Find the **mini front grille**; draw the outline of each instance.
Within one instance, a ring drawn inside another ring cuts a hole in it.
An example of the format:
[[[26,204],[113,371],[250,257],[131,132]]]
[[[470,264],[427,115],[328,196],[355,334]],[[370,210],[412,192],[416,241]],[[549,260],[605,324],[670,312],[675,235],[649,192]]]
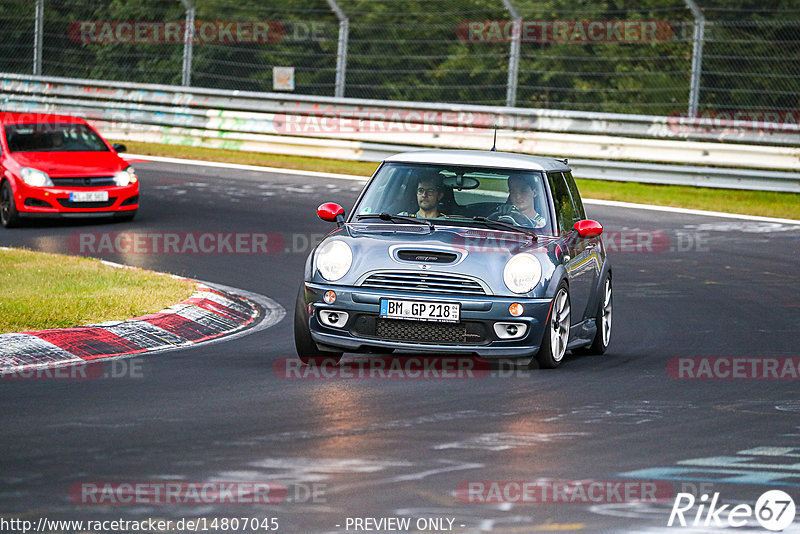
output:
[[[51,178],[55,187],[99,187],[114,186],[115,184],[113,176],[102,176],[98,177],[71,177]]]
[[[480,283],[473,279],[462,275],[436,272],[395,272],[387,271],[372,274],[361,283],[362,287],[377,289],[385,289],[428,293],[433,294],[478,295],[485,295],[486,293]]]
[[[485,324],[479,321],[463,321],[459,323],[442,323],[419,321],[386,319],[370,314],[357,314],[350,323],[350,333],[357,337],[387,341],[411,342],[425,344],[456,345],[485,345],[493,339]]]
[[[71,208],[103,208],[112,206],[116,201],[116,197],[111,197],[107,201],[91,202],[73,202],[67,199],[58,199],[59,204],[64,207]]]
[[[427,343],[466,343],[466,326],[462,323],[430,323],[415,321],[377,319],[376,324],[376,335],[381,338],[389,340],[409,341]]]

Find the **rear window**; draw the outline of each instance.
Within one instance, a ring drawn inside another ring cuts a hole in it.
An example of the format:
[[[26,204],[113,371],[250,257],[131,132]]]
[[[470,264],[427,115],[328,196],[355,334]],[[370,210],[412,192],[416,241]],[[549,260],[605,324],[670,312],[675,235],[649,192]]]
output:
[[[35,152],[56,151],[60,152],[87,151],[108,151],[107,147],[101,138],[85,124],[75,123],[30,123],[5,125],[5,135],[10,152]]]

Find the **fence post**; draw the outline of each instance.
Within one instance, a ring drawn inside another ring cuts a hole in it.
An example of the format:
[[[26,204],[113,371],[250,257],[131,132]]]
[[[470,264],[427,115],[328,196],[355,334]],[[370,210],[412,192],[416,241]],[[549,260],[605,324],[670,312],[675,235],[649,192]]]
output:
[[[186,10],[185,28],[184,37],[184,45],[182,71],[182,86],[191,86],[191,78],[193,51],[195,9],[190,0],[181,0]]]
[[[704,37],[705,18],[701,11],[693,0],[683,0],[691,12],[694,18],[693,47],[692,55],[691,76],[688,115],[693,118],[697,116],[699,101],[699,97],[702,69],[702,60]]]
[[[507,87],[506,107],[514,107],[516,104],[516,97],[518,82],[520,48],[522,29],[522,20],[511,0],[502,0],[504,6],[511,16],[513,23],[511,37]]]
[[[35,9],[34,47],[33,68],[33,75],[41,75],[42,71],[43,38],[44,0],[36,0]]]
[[[339,6],[335,0],[327,0],[331,9],[336,15],[339,21],[339,30],[337,52],[337,62],[335,84],[335,97],[344,97],[346,69],[348,41],[349,35],[349,20],[342,9]]]

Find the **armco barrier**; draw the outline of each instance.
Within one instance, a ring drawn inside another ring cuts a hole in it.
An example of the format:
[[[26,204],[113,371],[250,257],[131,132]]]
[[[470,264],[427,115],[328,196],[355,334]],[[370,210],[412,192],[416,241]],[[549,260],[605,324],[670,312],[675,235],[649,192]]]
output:
[[[375,161],[390,153],[424,147],[482,149],[490,148],[493,126],[498,126],[498,149],[570,158],[578,176],[617,180],[796,192],[800,192],[800,173],[790,172],[800,167],[800,127],[796,124],[737,124],[716,133],[683,131],[680,118],[427,103],[359,100],[270,93],[256,93],[72,79],[0,74],[0,101],[4,110],[71,113],[87,117],[110,138],[255,151]]]

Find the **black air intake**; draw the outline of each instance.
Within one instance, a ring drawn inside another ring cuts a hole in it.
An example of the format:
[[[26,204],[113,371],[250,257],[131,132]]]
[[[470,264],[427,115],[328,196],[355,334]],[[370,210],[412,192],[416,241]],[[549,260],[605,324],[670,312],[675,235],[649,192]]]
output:
[[[428,250],[398,250],[397,255],[398,259],[404,261],[426,263],[433,263],[444,264],[456,262],[458,255],[454,253]]]

